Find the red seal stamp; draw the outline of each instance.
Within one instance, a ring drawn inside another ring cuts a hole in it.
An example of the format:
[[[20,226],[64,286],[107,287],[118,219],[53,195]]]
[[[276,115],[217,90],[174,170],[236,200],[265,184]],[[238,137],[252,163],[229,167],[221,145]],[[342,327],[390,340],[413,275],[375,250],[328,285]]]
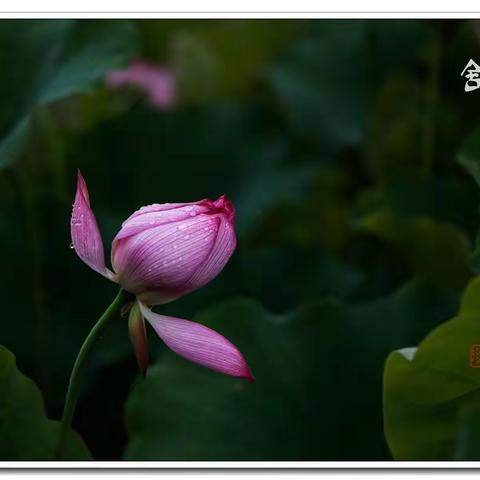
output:
[[[473,368],[480,368],[480,345],[470,345],[470,367]]]

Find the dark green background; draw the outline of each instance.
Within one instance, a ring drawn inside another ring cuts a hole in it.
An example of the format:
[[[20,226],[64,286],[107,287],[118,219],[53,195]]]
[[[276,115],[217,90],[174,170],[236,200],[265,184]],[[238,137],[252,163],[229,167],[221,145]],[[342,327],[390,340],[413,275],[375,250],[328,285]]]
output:
[[[77,168],[85,175],[108,259],[111,241],[123,220],[138,207],[152,203],[192,201],[227,193],[237,209],[238,249],[221,275],[201,290],[156,310],[210,325],[237,345],[247,358],[258,381],[252,385],[193,366],[167,350],[150,329],[152,367],[146,380],[140,378],[129,342],[125,317],[112,321],[88,363],[74,425],[96,460],[385,460],[392,459],[383,433],[382,376],[385,359],[392,350],[417,345],[432,328],[450,318],[457,310],[459,296],[478,266],[478,255],[471,258],[478,224],[478,188],[467,170],[475,173],[480,150],[479,120],[480,90],[465,94],[461,72],[470,57],[480,62],[475,20],[316,20],[302,21],[209,20],[0,21],[0,27],[0,256],[2,269],[0,342],[16,356],[19,369],[35,381],[42,393],[48,418],[60,417],[70,369],[84,337],[115,294],[117,287],[84,265],[70,248],[69,221]],[[174,68],[178,81],[179,103],[169,112],[153,110],[138,91],[111,92],[102,81],[107,70],[124,67],[137,57]],[[23,445],[38,434],[34,423],[10,424],[1,398],[11,392],[0,371],[0,431],[9,432]],[[0,459],[41,458],[43,454],[5,444],[8,437],[0,434]],[[20,418],[34,407],[11,400]]]

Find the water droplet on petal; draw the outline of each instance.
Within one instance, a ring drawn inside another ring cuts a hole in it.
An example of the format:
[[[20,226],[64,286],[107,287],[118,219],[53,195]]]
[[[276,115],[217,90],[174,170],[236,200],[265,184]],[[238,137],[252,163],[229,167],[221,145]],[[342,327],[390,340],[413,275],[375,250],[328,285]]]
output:
[[[184,238],[186,240],[187,240],[191,237],[189,235],[185,235]]]

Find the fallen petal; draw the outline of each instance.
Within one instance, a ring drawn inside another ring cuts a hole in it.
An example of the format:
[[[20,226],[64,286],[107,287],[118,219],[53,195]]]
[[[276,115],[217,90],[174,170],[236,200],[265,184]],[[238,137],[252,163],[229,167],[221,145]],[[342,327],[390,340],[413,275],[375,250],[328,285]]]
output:
[[[182,357],[218,372],[236,377],[241,377],[253,382],[254,378],[241,352],[230,342],[218,333],[200,324],[187,320],[156,314],[140,301],[138,302],[141,312],[169,348]]]

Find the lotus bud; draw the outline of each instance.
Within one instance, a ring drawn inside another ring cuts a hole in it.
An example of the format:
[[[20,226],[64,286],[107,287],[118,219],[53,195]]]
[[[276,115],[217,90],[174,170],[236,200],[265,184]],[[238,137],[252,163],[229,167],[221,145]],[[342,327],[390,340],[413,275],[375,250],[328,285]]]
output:
[[[236,239],[233,225],[234,219],[234,211],[232,203],[223,195],[215,201],[205,200],[191,203],[175,204],[156,204],[141,208],[126,220],[113,242],[111,260],[118,282],[128,291],[138,296],[141,301],[148,304],[159,304],[171,301],[208,283],[219,274],[231,256],[236,246]]]
[[[90,206],[88,190],[82,175],[78,171],[77,190],[71,221],[72,245],[80,258],[93,269],[110,280],[120,284],[123,289],[136,296],[135,303],[130,307],[129,320],[129,333],[140,370],[145,376],[148,364],[148,349],[144,318],[148,321],[158,335],[172,351],[191,361],[224,374],[244,378],[250,381],[254,380],[247,363],[239,350],[223,336],[203,325],[184,319],[160,315],[150,310],[147,306],[167,303],[205,285],[219,274],[231,256],[236,246],[236,238],[234,228],[234,207],[225,195],[214,201],[207,199],[189,203],[155,204],[140,208],[125,221],[112,243],[111,258],[113,272],[106,267],[102,240],[94,214]]]

